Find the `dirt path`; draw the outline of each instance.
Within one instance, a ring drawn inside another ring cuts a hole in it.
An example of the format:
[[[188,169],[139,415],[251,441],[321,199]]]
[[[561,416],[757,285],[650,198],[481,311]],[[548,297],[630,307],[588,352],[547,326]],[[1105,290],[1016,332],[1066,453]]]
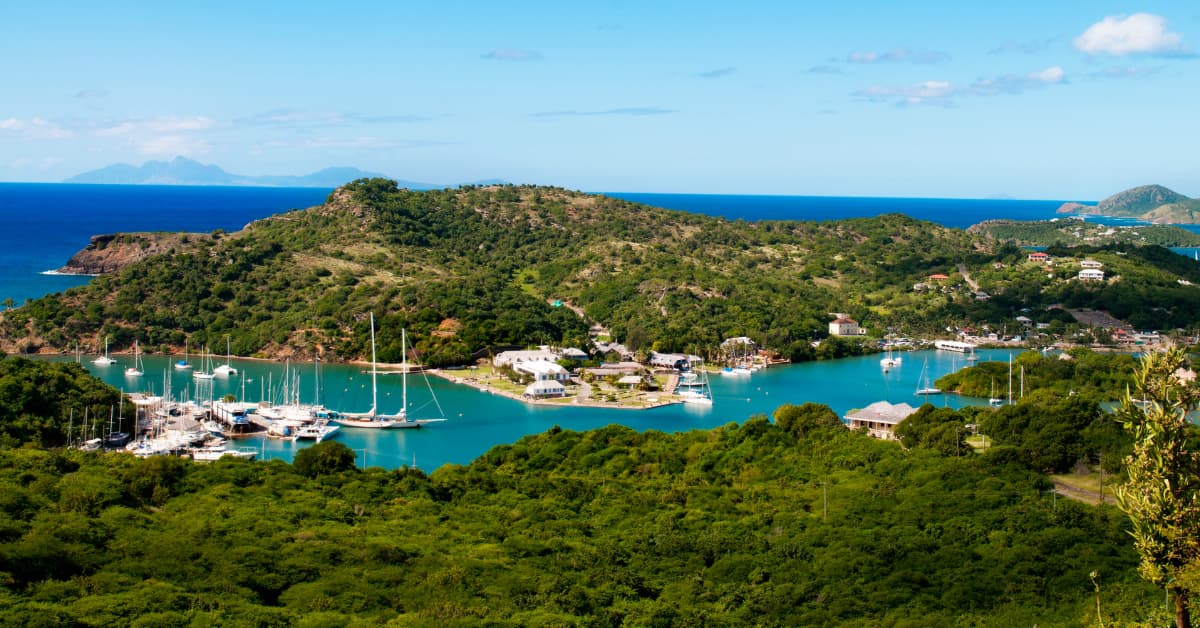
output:
[[[1055,488],[1055,492],[1067,498],[1095,505],[1101,501],[1101,494],[1097,492],[1071,485],[1056,479],[1051,478]],[[1103,496],[1104,503],[1111,505],[1116,505],[1116,501],[1110,490],[1105,490]]]
[[[957,266],[957,270],[962,276],[964,280],[974,292],[979,292],[979,285],[970,276],[966,269],[965,264],[959,263]]]

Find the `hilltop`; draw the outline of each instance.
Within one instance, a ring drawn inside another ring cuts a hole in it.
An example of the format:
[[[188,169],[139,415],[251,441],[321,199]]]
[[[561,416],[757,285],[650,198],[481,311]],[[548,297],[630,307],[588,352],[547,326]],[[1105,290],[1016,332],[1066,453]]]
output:
[[[729,337],[748,336],[797,360],[814,356],[812,341],[826,336],[831,312],[847,313],[877,335],[891,326],[913,333],[935,333],[960,320],[1003,322],[1024,308],[1046,308],[1056,303],[1107,310],[1144,328],[1188,327],[1200,311],[1200,274],[1187,260],[1158,247],[1139,247],[1122,253],[1089,248],[1085,254],[1102,259],[1113,281],[1090,285],[1076,283],[1068,252],[1058,253],[1064,271],[1052,277],[1023,262],[1026,254],[1011,244],[895,214],[828,222],[766,221],[748,223],[646,206],[613,198],[542,186],[475,186],[429,191],[402,190],[393,180],[358,180],[334,191],[323,205],[268,217],[238,231],[193,238],[66,292],[0,314],[0,350],[11,352],[64,351],[78,344],[96,346],[108,335],[116,351],[138,340],[149,351],[216,343],[229,334],[236,354],[278,358],[319,354],[330,361],[360,358],[368,353],[367,312],[377,315],[381,361],[399,361],[400,328],[407,328],[423,361],[433,365],[462,364],[499,346],[539,344],[586,346],[589,326],[598,322],[632,350],[707,352]],[[972,288],[960,270],[968,270],[980,287]],[[1150,299],[1161,305],[1151,311],[1138,306]],[[988,300],[975,297],[977,288],[991,293]],[[585,315],[552,303],[566,302]]]
[[[1161,185],[1146,185],[1129,189],[1110,196],[1093,207],[1076,203],[1066,203],[1058,209],[1058,213],[1068,213],[1133,218],[1159,224],[1191,224],[1200,223],[1200,199],[1193,199],[1175,192]]]

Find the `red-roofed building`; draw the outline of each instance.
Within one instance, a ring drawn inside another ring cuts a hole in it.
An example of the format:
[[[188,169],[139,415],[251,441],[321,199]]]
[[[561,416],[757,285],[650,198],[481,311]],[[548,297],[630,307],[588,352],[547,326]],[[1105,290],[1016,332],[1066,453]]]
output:
[[[1047,253],[1039,251],[1028,253],[1028,261],[1040,263],[1044,263],[1049,261],[1049,256]]]
[[[949,280],[949,276],[941,273],[933,274],[928,276],[929,281],[944,281]]]
[[[840,317],[829,323],[829,334],[840,336],[855,336],[860,335],[860,330],[858,322],[846,317]]]

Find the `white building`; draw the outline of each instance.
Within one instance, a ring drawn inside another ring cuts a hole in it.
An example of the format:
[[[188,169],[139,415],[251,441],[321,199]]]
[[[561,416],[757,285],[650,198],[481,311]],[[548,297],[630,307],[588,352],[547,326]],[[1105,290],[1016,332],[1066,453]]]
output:
[[[1078,273],[1078,279],[1082,281],[1104,281],[1105,277],[1104,271],[1093,268],[1085,268]]]
[[[1087,269],[1098,269],[1103,267],[1103,263],[1093,260],[1084,260],[1080,262],[1080,267]]]
[[[513,370],[519,373],[524,373],[533,376],[535,381],[564,381],[569,379],[569,372],[563,367],[555,362],[544,360],[532,360],[515,363],[512,366]]]
[[[829,323],[829,334],[840,336],[855,336],[860,335],[860,330],[859,323],[847,317],[839,317]]]
[[[547,349],[538,349],[536,350],[521,350],[505,351],[497,354],[493,360],[493,364],[498,367],[507,365],[514,366],[518,363],[536,361],[556,361],[559,357],[557,354]]]
[[[918,410],[906,403],[902,403],[893,405],[886,401],[878,401],[864,408],[852,410],[844,418],[846,425],[851,429],[863,429],[873,437],[885,440],[897,440],[894,431],[896,426]]]
[[[564,385],[560,382],[552,380],[537,381],[527,386],[524,392],[524,396],[528,398],[537,398],[560,397],[566,396],[566,390]]]

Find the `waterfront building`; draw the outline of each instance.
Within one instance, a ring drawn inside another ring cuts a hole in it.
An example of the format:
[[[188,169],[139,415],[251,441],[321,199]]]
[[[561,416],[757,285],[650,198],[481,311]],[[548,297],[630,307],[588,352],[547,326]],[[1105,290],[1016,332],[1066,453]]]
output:
[[[527,374],[533,377],[535,381],[564,381],[569,379],[569,372],[563,367],[555,362],[547,360],[530,360],[512,364],[513,370],[519,373]]]
[[[545,348],[541,348],[536,350],[519,350],[505,351],[497,354],[493,360],[493,364],[497,367],[504,366],[511,366],[515,367],[518,363],[537,361],[548,361],[553,362],[557,360],[559,356],[555,353]]]
[[[562,397],[566,396],[566,388],[561,382],[554,380],[540,380],[532,383],[526,387],[523,396],[530,399],[537,399],[558,397]]]

